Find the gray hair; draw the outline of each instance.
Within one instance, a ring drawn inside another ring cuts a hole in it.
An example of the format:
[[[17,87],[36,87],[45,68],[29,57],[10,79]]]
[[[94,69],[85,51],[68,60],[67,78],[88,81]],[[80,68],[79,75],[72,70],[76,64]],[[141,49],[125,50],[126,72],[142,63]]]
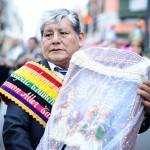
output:
[[[79,18],[77,13],[70,11],[66,9],[54,9],[56,10],[52,10],[44,11],[41,17],[40,22],[40,28],[41,36],[43,36],[43,34],[44,28],[46,24],[58,23],[62,18],[67,17],[69,18],[67,19],[69,19],[74,30],[77,34],[78,35],[80,34],[81,30]]]

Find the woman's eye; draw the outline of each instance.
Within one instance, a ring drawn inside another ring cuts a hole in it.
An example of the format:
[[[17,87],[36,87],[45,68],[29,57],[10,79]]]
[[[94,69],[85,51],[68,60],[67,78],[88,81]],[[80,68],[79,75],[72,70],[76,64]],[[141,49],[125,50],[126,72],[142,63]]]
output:
[[[45,37],[49,37],[53,35],[49,33],[44,35]]]
[[[61,32],[62,35],[68,34],[65,32]]]

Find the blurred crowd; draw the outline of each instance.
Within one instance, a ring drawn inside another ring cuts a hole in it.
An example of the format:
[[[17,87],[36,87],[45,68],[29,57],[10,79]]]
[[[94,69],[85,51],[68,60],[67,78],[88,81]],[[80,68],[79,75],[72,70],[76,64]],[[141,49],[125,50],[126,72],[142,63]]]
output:
[[[144,56],[144,34],[143,27],[144,25],[143,20],[139,20],[135,25],[134,29],[129,33],[128,38],[124,39],[118,38],[116,33],[115,32],[115,25],[111,25],[107,27],[106,28],[103,32],[103,36],[100,40],[95,42],[91,42],[88,46],[94,46],[105,47],[109,47],[116,48],[129,51],[132,51],[140,55],[140,56]]]
[[[40,48],[40,43],[36,37],[32,37],[27,40],[24,43],[21,37],[17,35],[13,35],[5,36],[1,34],[0,37],[0,83],[1,85],[12,72],[26,63],[26,62],[31,61],[37,61],[41,60],[42,56]]]

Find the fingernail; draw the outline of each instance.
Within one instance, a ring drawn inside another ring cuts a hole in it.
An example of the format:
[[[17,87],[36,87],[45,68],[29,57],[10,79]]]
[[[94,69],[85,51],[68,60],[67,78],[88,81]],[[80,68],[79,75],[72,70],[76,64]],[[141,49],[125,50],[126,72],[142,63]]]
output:
[[[140,90],[138,88],[137,93],[138,94],[140,94]]]
[[[139,87],[142,87],[143,83],[141,83],[140,82]]]

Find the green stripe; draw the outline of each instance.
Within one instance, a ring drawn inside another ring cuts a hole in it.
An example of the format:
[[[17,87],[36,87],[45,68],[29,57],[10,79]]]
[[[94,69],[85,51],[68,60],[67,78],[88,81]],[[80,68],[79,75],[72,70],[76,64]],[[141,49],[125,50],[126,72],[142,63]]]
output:
[[[45,100],[52,105],[54,104],[55,100],[45,93],[43,90],[39,89],[39,87],[33,84],[33,83],[22,76],[16,73],[12,73],[11,76],[12,77],[16,78],[18,80],[28,87],[40,96]]]

